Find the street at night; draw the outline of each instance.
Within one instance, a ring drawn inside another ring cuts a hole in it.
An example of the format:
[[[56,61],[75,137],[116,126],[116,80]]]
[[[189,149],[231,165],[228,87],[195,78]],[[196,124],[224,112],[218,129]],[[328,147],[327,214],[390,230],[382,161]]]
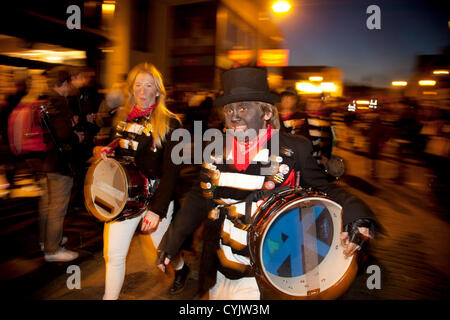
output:
[[[414,313],[415,308],[434,311],[450,298],[450,216],[449,207],[450,111],[450,18],[445,1],[405,0],[342,0],[18,0],[5,2],[0,10],[0,240],[2,247],[0,258],[1,301],[15,307],[27,301],[48,311],[72,303],[99,305],[102,300],[125,300],[125,304],[139,303],[152,315],[156,307],[170,319],[245,317],[244,302],[263,320],[302,307],[335,314],[341,307],[347,317],[383,313],[386,300],[401,311]],[[223,308],[209,309],[206,300],[219,300]],[[329,307],[310,300],[328,300]],[[120,302],[107,311],[114,313]]]
[[[364,266],[379,265],[381,272],[381,289],[368,289],[366,283],[371,273],[367,273],[367,269],[360,269],[357,277],[351,288],[341,299],[361,300],[368,299],[415,299],[449,299],[450,278],[448,263],[450,257],[448,211],[437,204],[428,186],[431,173],[419,163],[407,163],[408,178],[402,186],[392,181],[398,165],[398,159],[386,156],[379,160],[381,175],[375,182],[366,176],[353,176],[368,164],[368,158],[342,149],[337,149],[338,154],[346,160],[348,170],[339,183],[350,189],[369,204],[387,233],[378,236],[371,246],[370,255]],[[36,198],[9,202],[12,207],[2,210],[2,226],[8,233],[2,232],[2,241],[9,244],[1,265],[2,282],[10,289],[4,292],[6,299],[98,300],[102,298],[104,286],[104,263],[102,249],[102,238],[103,226],[84,211],[70,212],[65,222],[69,248],[78,250],[81,254],[79,259],[69,263],[47,264],[38,248]],[[164,277],[155,265],[156,257],[153,245],[148,242],[148,237],[136,234],[132,242],[127,262],[127,274],[121,298],[126,300],[173,299],[193,299],[196,294],[198,275],[198,261],[201,242],[197,236],[194,247],[198,249],[186,253],[186,261],[193,267],[185,292],[172,298],[167,293],[173,278],[173,272]],[[67,286],[68,278],[72,275],[66,271],[70,265],[78,265],[81,271],[81,288],[69,290]],[[13,214],[22,206],[24,212]]]

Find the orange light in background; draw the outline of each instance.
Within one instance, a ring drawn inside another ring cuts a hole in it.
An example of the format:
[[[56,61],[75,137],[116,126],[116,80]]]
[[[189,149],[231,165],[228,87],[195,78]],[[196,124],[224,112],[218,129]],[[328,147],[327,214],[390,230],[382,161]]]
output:
[[[421,80],[418,82],[420,86],[434,86],[436,83],[436,81],[434,80]]]
[[[407,86],[407,82],[405,81],[392,81],[392,85],[395,86]]]
[[[258,56],[257,65],[260,66],[288,66],[289,50],[285,49],[265,49],[263,50],[259,50],[258,52]]]
[[[65,50],[62,47],[61,50],[36,50],[34,49],[25,51],[11,52],[4,52],[3,54],[7,56],[38,61],[42,61],[50,63],[61,63],[70,61],[74,62],[76,60],[82,60],[86,58],[86,54],[84,51],[72,50]]]
[[[422,92],[424,95],[437,95],[437,92],[433,91],[426,91]]]
[[[291,7],[291,5],[286,1],[276,1],[272,6],[272,10],[277,13],[284,13],[289,11]]]
[[[324,93],[325,92],[335,92],[337,91],[337,87],[334,83],[330,82],[323,82],[321,83],[321,87]]]
[[[310,76],[309,79],[311,81],[322,81],[323,79],[323,77],[321,76]]]
[[[370,104],[370,101],[366,100],[357,100],[356,102],[357,104],[368,105]]]
[[[318,93],[322,93],[323,89],[319,86],[317,86],[309,82],[296,82],[296,88],[299,92],[301,94],[307,94]]]
[[[434,69],[433,74],[438,75],[445,74],[449,74],[449,71],[447,70],[435,70]]]
[[[55,63],[59,63],[63,61],[63,58],[60,56],[48,56],[44,58],[49,62]]]
[[[248,64],[251,60],[253,57],[253,51],[251,50],[229,50],[228,53],[228,58],[243,65]]]
[[[102,4],[102,14],[113,14],[115,10],[115,1],[111,1],[105,0]]]

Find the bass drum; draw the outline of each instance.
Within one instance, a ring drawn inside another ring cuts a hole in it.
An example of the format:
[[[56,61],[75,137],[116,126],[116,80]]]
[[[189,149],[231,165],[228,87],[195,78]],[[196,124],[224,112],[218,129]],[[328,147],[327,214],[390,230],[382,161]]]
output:
[[[336,299],[344,293],[355,279],[357,271],[357,263],[354,255],[348,258],[343,255],[344,248],[340,244],[340,234],[342,230],[342,207],[327,196],[317,193],[309,192],[299,189],[291,189],[271,197],[261,204],[249,231],[249,247],[252,266],[256,272],[256,278],[260,286],[263,299]]]
[[[148,181],[145,177],[136,167],[132,161],[118,161],[111,158],[104,160],[100,160],[91,165],[87,173],[85,181],[84,190],[85,205],[88,211],[95,217],[102,222],[106,222],[131,218],[142,213],[146,209],[147,201],[149,194],[149,185]]]

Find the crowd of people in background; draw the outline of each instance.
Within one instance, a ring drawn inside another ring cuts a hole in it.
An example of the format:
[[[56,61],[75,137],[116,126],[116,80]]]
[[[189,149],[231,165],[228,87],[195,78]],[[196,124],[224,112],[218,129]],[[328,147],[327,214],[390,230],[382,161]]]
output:
[[[283,131],[308,136],[314,144],[316,158],[320,164],[325,165],[335,146],[361,153],[369,159],[368,177],[375,181],[380,178],[377,161],[383,154],[397,158],[398,168],[394,183],[402,184],[405,180],[405,165],[410,159],[427,166],[433,174],[429,182],[429,186],[443,206],[448,206],[448,167],[446,163],[450,155],[450,135],[449,110],[438,102],[424,105],[421,101],[404,98],[379,98],[377,109],[349,111],[347,105],[356,97],[342,98],[320,97],[308,98],[299,95],[290,87],[279,91],[281,102],[277,104]],[[50,71],[38,71],[1,67],[0,74],[0,198],[44,195],[46,191],[41,182],[43,172],[61,173],[60,168],[48,169],[48,152],[35,152],[17,155],[11,152],[11,140],[8,136],[8,120],[14,109],[21,104],[42,100],[48,101],[54,95],[64,104],[67,112],[63,118],[68,123],[70,131],[66,133],[72,149],[71,160],[55,160],[71,162],[68,170],[72,170],[74,179],[67,204],[69,210],[84,209],[83,192],[84,177],[89,166],[93,148],[111,141],[117,112],[123,107],[127,98],[126,81],[116,83],[107,90],[101,90],[96,81],[95,71],[86,67],[73,67]],[[170,110],[180,116],[183,127],[193,131],[194,121],[201,121],[203,130],[210,128],[223,129],[223,115],[212,103],[220,92],[212,90],[189,92],[168,86],[166,104]],[[57,240],[64,241],[62,233]],[[55,241],[42,238],[42,242]]]

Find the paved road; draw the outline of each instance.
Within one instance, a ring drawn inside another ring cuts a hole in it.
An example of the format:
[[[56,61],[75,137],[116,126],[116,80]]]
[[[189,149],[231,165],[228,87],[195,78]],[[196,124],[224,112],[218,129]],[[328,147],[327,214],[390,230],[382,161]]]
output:
[[[336,152],[346,160],[347,174],[339,183],[366,201],[375,212],[386,232],[378,237],[369,249],[368,255],[352,287],[341,299],[347,300],[384,299],[450,299],[450,252],[449,248],[450,226],[448,222],[448,210],[438,206],[428,187],[429,171],[421,165],[407,164],[407,179],[402,186],[390,180],[395,177],[398,162],[391,159],[379,159],[380,173],[378,180],[372,180],[366,174],[369,163],[365,157],[338,148]],[[67,217],[65,231],[69,238],[68,247],[81,251],[80,258],[70,263],[45,263],[38,247],[36,201],[28,199],[27,201],[9,200],[2,203],[0,239],[5,246],[0,263],[0,273],[4,298],[48,300],[97,300],[102,298],[104,283],[104,262],[102,256],[102,225],[84,212],[70,212]],[[200,237],[195,237],[193,252],[186,253],[186,260],[192,268],[186,291],[175,297],[170,297],[166,294],[174,274],[163,275],[154,267],[155,251],[148,238],[137,233],[132,241],[127,262],[127,274],[121,296],[125,300],[140,300],[157,299],[161,300],[192,299],[196,293],[198,274],[198,254],[201,247]],[[381,273],[381,289],[368,290],[366,283],[369,276],[366,272],[368,265],[379,265]],[[81,271],[81,289],[68,290],[67,281],[71,275],[66,272],[69,265],[78,265]]]

